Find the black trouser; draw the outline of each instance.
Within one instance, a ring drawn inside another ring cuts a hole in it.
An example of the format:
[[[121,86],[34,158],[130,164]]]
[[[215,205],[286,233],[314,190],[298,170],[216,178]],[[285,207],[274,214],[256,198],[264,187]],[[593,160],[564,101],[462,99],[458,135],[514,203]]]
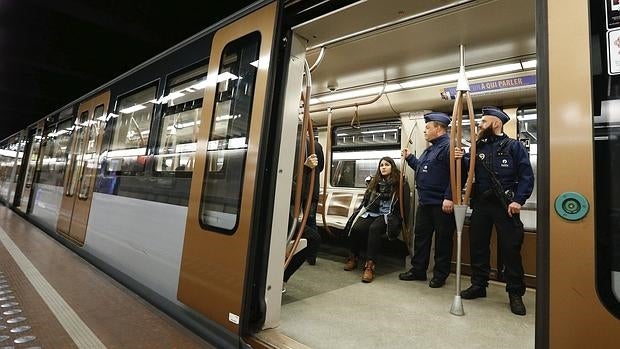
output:
[[[317,211],[318,201],[311,201],[310,212],[306,224],[306,225],[312,229],[316,232],[318,232],[317,227],[316,215]],[[320,234],[317,234],[318,240],[312,246],[308,245],[307,258],[316,258],[317,256],[319,247],[321,243],[321,239]]]
[[[474,205],[470,223],[470,246],[472,275],[471,279],[473,285],[487,287],[488,283],[490,270],[490,243],[492,228],[495,224],[499,247],[502,255],[505,268],[504,276],[506,281],[506,292],[523,296],[525,291],[524,274],[520,252],[524,237],[523,226],[518,215],[508,216],[506,207],[494,196],[478,199]]]
[[[319,233],[314,229],[306,225],[302,237],[307,239],[307,247],[300,251],[292,257],[291,261],[287,267],[284,272],[284,282],[288,282],[289,278],[303,265],[311,251],[316,251],[321,240]]]
[[[441,280],[445,280],[449,276],[452,253],[453,235],[455,228],[455,220],[453,214],[447,214],[443,212],[441,205],[418,205],[415,224],[414,253],[411,263],[413,270],[420,275],[425,275],[429,264],[430,254],[433,232],[435,232],[435,256],[434,254],[435,265],[433,271],[433,277]]]
[[[355,256],[360,256],[360,251],[366,246],[366,256],[368,260],[376,261],[381,245],[381,236],[386,233],[386,228],[387,228],[384,215],[376,217],[367,216],[366,218],[359,217],[351,229],[349,240],[351,253]]]

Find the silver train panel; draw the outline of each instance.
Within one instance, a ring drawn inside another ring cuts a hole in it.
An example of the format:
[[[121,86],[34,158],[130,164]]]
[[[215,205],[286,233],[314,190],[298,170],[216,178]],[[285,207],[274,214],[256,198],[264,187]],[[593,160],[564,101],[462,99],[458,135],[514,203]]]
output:
[[[58,216],[63,193],[63,187],[44,184],[39,184],[35,183],[33,186],[33,200],[34,200],[30,217],[31,217],[46,228],[52,231],[56,231]]]
[[[180,304],[176,299],[187,211],[186,207],[98,193],[94,193],[84,248],[90,253],[147,287],[175,303]]]

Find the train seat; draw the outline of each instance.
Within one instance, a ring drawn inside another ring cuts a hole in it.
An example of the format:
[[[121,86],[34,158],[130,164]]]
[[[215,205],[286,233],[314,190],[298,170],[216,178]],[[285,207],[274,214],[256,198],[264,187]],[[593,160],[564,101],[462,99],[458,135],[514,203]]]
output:
[[[360,203],[363,198],[363,192],[358,193],[349,191],[330,191],[327,196],[327,200],[325,200],[327,210],[326,213],[326,223],[329,228],[344,229],[348,219],[354,210]],[[321,205],[322,200],[322,193],[317,210],[317,226],[325,226],[321,217],[324,208],[322,204]]]

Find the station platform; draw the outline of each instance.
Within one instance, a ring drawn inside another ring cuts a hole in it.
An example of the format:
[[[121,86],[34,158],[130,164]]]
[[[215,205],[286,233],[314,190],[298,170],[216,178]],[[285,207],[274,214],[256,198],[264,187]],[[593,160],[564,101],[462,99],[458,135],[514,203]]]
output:
[[[96,268],[5,206],[0,206],[0,348],[85,348],[90,349],[107,348],[214,348],[209,344]]]

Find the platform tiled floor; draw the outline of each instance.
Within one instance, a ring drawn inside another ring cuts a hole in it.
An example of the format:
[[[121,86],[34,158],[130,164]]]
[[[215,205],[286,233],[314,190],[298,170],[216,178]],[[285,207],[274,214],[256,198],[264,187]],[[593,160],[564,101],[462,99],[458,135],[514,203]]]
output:
[[[44,233],[5,207],[0,205],[0,226],[34,266],[107,348],[213,348],[209,344],[139,297],[97,269]],[[17,307],[23,312],[13,316],[2,315],[0,335],[11,337],[0,342],[0,349],[4,346],[13,346],[17,348],[39,347],[48,349],[55,348],[64,349],[78,347],[54,315],[8,252],[4,245],[0,243],[0,271],[9,286],[0,290],[9,289],[13,291],[0,297],[11,295],[16,298],[6,301],[16,301],[18,305],[0,309],[0,313]],[[24,344],[15,344],[12,340],[25,335],[35,336],[36,339]],[[8,318],[22,316],[28,319],[16,325],[6,324]],[[9,332],[16,326],[28,325],[31,329],[19,334]],[[3,284],[0,277],[0,288]]]

